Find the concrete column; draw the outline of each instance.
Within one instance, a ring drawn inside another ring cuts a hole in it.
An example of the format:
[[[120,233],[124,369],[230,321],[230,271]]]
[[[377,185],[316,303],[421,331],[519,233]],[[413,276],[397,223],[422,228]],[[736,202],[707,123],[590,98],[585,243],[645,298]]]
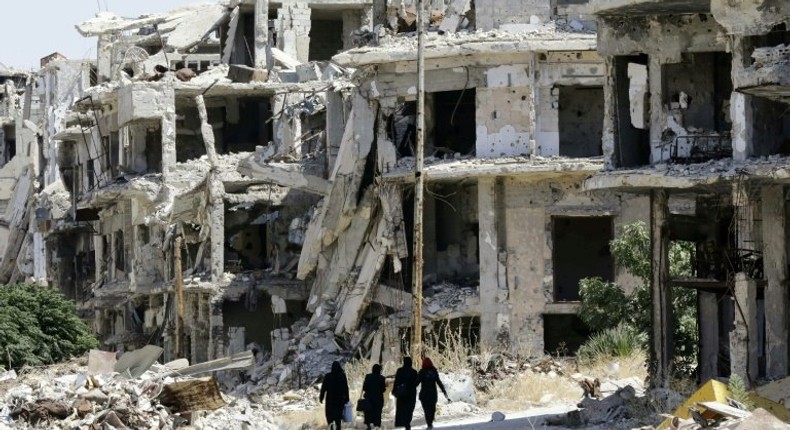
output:
[[[753,140],[752,135],[753,131],[751,126],[753,114],[753,110],[750,100],[751,96],[737,92],[733,92],[731,96],[731,102],[730,111],[732,122],[732,139],[733,159],[738,162],[742,162],[751,157],[753,150]]]
[[[268,13],[269,5],[269,0],[256,0],[255,5],[254,52],[254,63],[256,68],[266,68],[266,49],[269,42],[268,36],[269,28],[269,17]]]
[[[345,118],[343,96],[338,92],[332,91],[328,91],[326,97],[326,128],[327,172],[332,172],[342,140],[346,123]]]
[[[648,67],[648,85],[650,92],[650,144],[651,154],[650,163],[660,162],[662,158],[661,137],[667,124],[667,120],[663,100],[663,74],[662,65],[656,56],[650,56]]]
[[[756,282],[748,277],[743,273],[737,273],[735,281],[735,328],[730,333],[730,350],[731,374],[738,375],[750,386],[758,378],[758,349],[757,316],[757,289]]]
[[[718,376],[719,333],[719,324],[718,301],[715,293],[705,292],[700,292],[698,302],[698,313],[700,344],[699,357],[700,379],[701,383],[704,383],[710,379]]]
[[[604,95],[604,118],[602,138],[602,151],[606,170],[612,169],[619,164],[616,160],[617,155],[615,142],[616,142],[617,97],[616,93],[617,87],[617,81],[616,77],[617,71],[613,57],[606,57],[604,62],[605,68]]]
[[[171,85],[168,85],[162,90],[168,93],[167,97],[161,98],[164,100],[172,100],[172,103],[168,103],[164,108],[161,123],[162,158],[161,165],[163,178],[166,183],[169,180],[176,165],[176,119],[175,96],[174,91]]]
[[[753,128],[751,127],[754,113],[751,102],[751,96],[735,91],[731,92],[730,109],[730,115],[732,123],[732,128],[731,133],[732,139],[733,159],[740,162],[744,161],[752,155],[753,151]],[[746,38],[742,37],[734,37],[732,40],[731,53],[732,51],[732,68],[731,72],[733,83],[738,87],[738,77],[740,72],[747,63],[750,54],[748,49],[750,44]]]
[[[98,55],[97,62],[97,82],[100,84],[111,80],[112,66],[112,44],[116,38],[111,34],[98,35],[97,51]]]
[[[480,338],[483,345],[494,346],[499,329],[497,321],[499,311],[496,297],[499,289],[498,258],[499,251],[497,217],[496,210],[496,178],[479,178],[478,183],[479,253],[480,281],[479,293],[480,299]]]
[[[225,234],[224,229],[225,225],[224,210],[224,186],[217,173],[213,172],[209,174],[208,182],[209,190],[209,217],[211,229],[210,237],[211,261],[211,278],[212,282],[217,282],[223,277],[224,271],[224,244]]]
[[[669,227],[668,192],[664,189],[655,189],[651,195],[651,261],[652,275],[651,284],[652,318],[651,353],[652,377],[651,386],[659,388],[668,388],[672,372],[672,362],[673,348],[672,335],[673,331],[671,301],[671,292],[669,282],[669,261],[668,257],[669,241]]]
[[[762,209],[762,230],[764,271],[767,287],[764,292],[765,296],[766,360],[766,377],[772,379],[785,377],[788,373],[788,322],[787,313],[788,301],[787,278],[787,251],[785,246],[786,230],[786,215],[785,208],[784,187],[780,185],[764,186],[761,191]]]
[[[226,341],[225,336],[223,311],[222,307],[224,298],[220,295],[211,297],[208,304],[210,310],[209,325],[208,354],[208,360],[220,358],[226,355],[225,348]]]

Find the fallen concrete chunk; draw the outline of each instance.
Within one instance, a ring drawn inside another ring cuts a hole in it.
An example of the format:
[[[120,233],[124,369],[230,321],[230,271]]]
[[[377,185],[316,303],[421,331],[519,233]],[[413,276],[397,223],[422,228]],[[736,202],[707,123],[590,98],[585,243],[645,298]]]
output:
[[[179,376],[186,376],[209,372],[225,370],[232,370],[247,369],[253,367],[255,363],[252,351],[245,351],[231,356],[194,365],[178,370],[173,371],[167,375],[172,377]]]
[[[790,376],[782,379],[777,380],[756,388],[756,393],[760,396],[775,402],[788,406],[790,406],[789,398],[790,400]]]
[[[110,352],[98,350],[90,350],[88,358],[88,375],[107,374],[112,373],[117,362],[117,354],[114,352]]]
[[[8,371],[0,373],[0,381],[13,380],[17,378],[17,374],[16,371],[12,369]]]
[[[439,31],[445,31],[454,32],[458,30],[460,24],[465,17],[465,15],[470,8],[470,0],[453,0],[448,6],[446,10],[442,21],[439,27]]]
[[[289,163],[269,163],[259,162],[255,160],[255,156],[251,156],[249,159],[241,161],[237,170],[243,175],[251,178],[263,180],[286,187],[298,189],[320,195],[326,195],[330,186],[329,181],[318,176],[310,174],[299,164]]]
[[[786,424],[766,410],[758,408],[753,411],[748,418],[744,419],[741,423],[734,428],[734,430],[785,430],[790,429],[790,425]]]
[[[163,348],[153,345],[147,345],[141,349],[128,352],[122,355],[114,367],[115,372],[120,373],[128,378],[137,378],[150,368],[164,351]]]
[[[283,51],[279,49],[275,48],[271,48],[272,56],[275,61],[281,66],[287,69],[296,69],[296,67],[302,63],[296,59],[287,54]]]
[[[215,410],[227,405],[222,398],[216,379],[213,377],[207,377],[198,379],[176,382],[171,384],[165,385],[157,398],[161,404],[169,408],[174,412],[186,412],[204,410]]]
[[[258,69],[243,65],[231,64],[229,67],[228,75],[227,77],[233,81],[238,83],[261,82],[266,82],[268,79],[268,72],[263,69]]]

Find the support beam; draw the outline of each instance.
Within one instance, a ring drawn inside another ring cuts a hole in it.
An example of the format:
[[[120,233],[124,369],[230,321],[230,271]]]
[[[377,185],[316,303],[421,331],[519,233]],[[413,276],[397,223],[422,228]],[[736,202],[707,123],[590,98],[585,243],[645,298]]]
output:
[[[497,300],[499,274],[497,270],[499,266],[498,260],[499,248],[497,228],[496,199],[496,178],[481,178],[478,182],[479,240],[480,272],[480,286],[479,290],[480,302],[480,336],[482,344],[494,346],[499,329],[497,322],[498,307]]]
[[[651,223],[650,227],[651,241],[651,267],[652,271],[651,288],[652,318],[651,348],[652,386],[656,388],[668,388],[672,372],[672,335],[673,331],[671,301],[671,292],[669,282],[669,260],[668,256],[669,242],[669,227],[668,192],[664,189],[657,189],[652,191],[651,198]]]
[[[211,229],[210,237],[211,249],[211,279],[213,283],[220,280],[224,273],[224,192],[224,185],[217,172],[218,164],[218,156],[216,151],[214,134],[213,129],[209,123],[203,95],[194,97],[201,122],[201,132],[211,169],[207,176],[208,200],[209,217]]]
[[[757,289],[756,282],[748,277],[743,273],[737,273],[735,281],[735,327],[730,334],[730,350],[731,374],[740,376],[746,383],[748,388],[755,382],[758,376],[758,344],[757,319]]]
[[[175,239],[174,254],[175,288],[176,292],[175,296],[177,313],[176,320],[176,339],[175,354],[176,358],[184,358],[184,347],[183,343],[184,335],[184,308],[185,310],[183,283],[183,272],[181,252],[182,244],[182,237],[178,235]]]
[[[254,63],[256,68],[263,69],[267,68],[267,59],[266,50],[269,43],[268,35],[269,29],[269,17],[268,13],[269,5],[269,0],[255,0],[255,16],[254,39]]]
[[[719,321],[718,302],[716,294],[708,292],[700,292],[698,303],[699,338],[700,342],[699,358],[700,378],[702,383],[718,376],[719,334]]]
[[[761,191],[762,209],[762,230],[764,270],[767,287],[765,291],[766,358],[766,377],[773,379],[783,378],[788,375],[788,324],[787,311],[788,301],[787,278],[787,251],[785,246],[786,230],[786,218],[784,192],[784,187],[780,185],[764,186]]]

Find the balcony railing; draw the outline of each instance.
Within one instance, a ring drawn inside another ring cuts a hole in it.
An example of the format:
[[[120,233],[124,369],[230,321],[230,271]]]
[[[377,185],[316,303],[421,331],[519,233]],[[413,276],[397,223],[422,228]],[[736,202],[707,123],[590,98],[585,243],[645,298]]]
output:
[[[713,160],[732,157],[732,147],[730,135],[691,135],[689,136],[677,136],[675,140],[663,146],[662,158],[667,159],[665,151],[669,150],[668,161],[675,163],[698,163]]]

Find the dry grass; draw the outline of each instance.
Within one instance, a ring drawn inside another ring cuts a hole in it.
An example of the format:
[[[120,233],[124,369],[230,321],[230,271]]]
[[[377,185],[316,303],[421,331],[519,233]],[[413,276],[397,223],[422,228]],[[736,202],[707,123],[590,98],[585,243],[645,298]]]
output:
[[[547,404],[560,401],[575,401],[581,398],[583,391],[576,382],[560,376],[550,376],[546,374],[528,372],[512,379],[499,381],[486,393],[482,395],[482,403],[487,407],[498,410],[511,411],[523,410],[533,406]]]
[[[585,376],[593,378],[598,378],[603,381],[607,379],[612,380],[624,379],[634,377],[644,380],[648,375],[647,360],[647,356],[644,351],[640,351],[627,357],[611,358],[604,359],[589,363],[581,364],[578,367],[578,372]]]
[[[479,352],[479,348],[472,348],[469,343],[465,339],[460,331],[451,329],[448,325],[443,325],[436,333],[427,340],[423,347],[423,352],[425,356],[430,357],[435,366],[443,372],[464,373],[469,372],[469,360],[470,356],[475,355]],[[415,367],[419,368],[420,364],[415,362]],[[439,336],[443,337],[442,341],[438,340]]]

